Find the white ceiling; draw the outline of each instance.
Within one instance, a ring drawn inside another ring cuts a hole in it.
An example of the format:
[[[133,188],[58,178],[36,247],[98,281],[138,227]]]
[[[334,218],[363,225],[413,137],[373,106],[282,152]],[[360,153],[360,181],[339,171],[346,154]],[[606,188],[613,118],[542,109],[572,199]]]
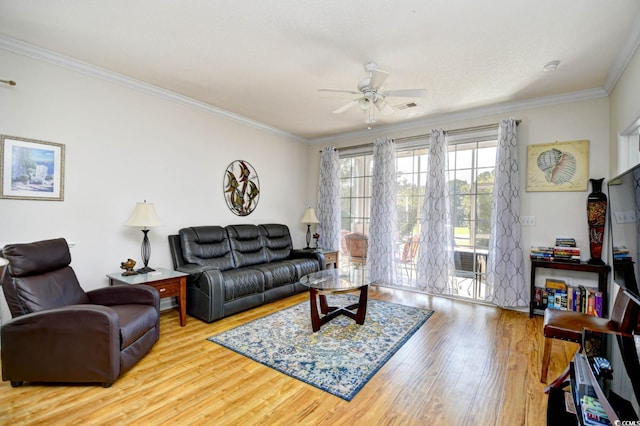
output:
[[[0,0],[0,36],[47,50],[157,87],[309,140],[366,129],[365,116],[357,107],[338,115],[331,112],[355,97],[348,94],[318,92],[319,87],[355,90],[358,81],[366,77],[363,65],[372,60],[390,74],[384,89],[428,88],[426,99],[393,98],[392,106],[416,99],[420,107],[376,117],[378,127],[465,111],[481,111],[492,107],[586,93],[608,92],[638,45],[640,20],[640,1],[636,0],[263,0],[230,1],[214,0]],[[555,72],[543,73],[542,66],[553,59],[562,61]],[[19,76],[4,75],[0,63],[0,79],[15,79],[20,85]]]

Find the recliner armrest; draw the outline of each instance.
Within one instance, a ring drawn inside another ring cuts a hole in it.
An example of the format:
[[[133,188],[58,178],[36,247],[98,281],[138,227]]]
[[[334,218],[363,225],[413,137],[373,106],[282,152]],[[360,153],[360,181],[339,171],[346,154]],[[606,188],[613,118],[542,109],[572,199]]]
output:
[[[142,284],[130,285],[117,285],[93,290],[86,292],[92,304],[108,306],[114,305],[133,304],[141,304],[155,306],[159,311],[160,301],[159,292],[154,288],[150,286]]]
[[[90,381],[110,383],[120,374],[120,343],[119,322],[117,313],[109,307],[89,304],[81,304],[32,313],[17,317],[4,324],[1,329],[3,380],[48,381]],[[79,368],[79,366],[89,365],[93,368],[88,373],[86,368]]]
[[[199,281],[203,273],[207,271],[219,270],[219,268],[210,266],[202,266],[195,264],[186,264],[176,268],[176,272],[177,271],[189,274],[188,281],[195,282]]]

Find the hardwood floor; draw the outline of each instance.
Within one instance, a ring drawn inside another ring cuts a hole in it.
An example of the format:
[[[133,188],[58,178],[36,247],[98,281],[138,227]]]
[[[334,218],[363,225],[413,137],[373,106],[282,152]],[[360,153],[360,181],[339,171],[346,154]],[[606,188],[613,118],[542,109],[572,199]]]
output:
[[[161,313],[161,339],[144,359],[109,388],[83,385],[71,386],[34,385],[11,388],[8,382],[0,383],[0,423],[13,425],[56,424],[158,425],[163,424],[244,425],[260,424],[305,425],[544,425],[546,421],[546,397],[539,379],[542,347],[541,316],[530,319],[527,314],[449,299],[384,288],[370,287],[370,297],[431,309],[436,312],[362,389],[350,403],[269,368],[208,341],[207,337],[307,299],[305,293],[208,324],[188,316],[186,327],[180,327],[177,309]],[[565,367],[577,346],[573,344],[555,341],[548,375],[551,380]]]

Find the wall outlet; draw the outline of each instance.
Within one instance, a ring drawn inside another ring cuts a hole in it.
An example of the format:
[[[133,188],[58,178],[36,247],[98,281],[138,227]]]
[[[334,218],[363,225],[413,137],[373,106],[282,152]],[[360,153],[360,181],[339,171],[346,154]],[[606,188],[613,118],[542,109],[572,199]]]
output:
[[[520,216],[519,220],[522,227],[523,226],[535,226],[536,224],[536,217],[534,216]]]

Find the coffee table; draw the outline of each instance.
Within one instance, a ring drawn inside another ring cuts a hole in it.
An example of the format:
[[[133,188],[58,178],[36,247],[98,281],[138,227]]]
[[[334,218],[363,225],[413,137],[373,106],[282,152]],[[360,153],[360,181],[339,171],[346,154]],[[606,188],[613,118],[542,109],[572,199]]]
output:
[[[304,285],[310,287],[311,322],[314,333],[319,330],[321,326],[339,315],[345,315],[355,320],[357,324],[362,325],[365,320],[368,296],[368,285],[363,285],[350,281],[349,276],[341,274],[339,269],[329,269],[303,276],[300,282]],[[359,301],[346,307],[340,307],[328,306],[326,298],[326,294],[334,294],[357,291],[360,290]],[[318,299],[320,305],[320,313],[318,311]],[[321,312],[324,316],[320,317]]]

